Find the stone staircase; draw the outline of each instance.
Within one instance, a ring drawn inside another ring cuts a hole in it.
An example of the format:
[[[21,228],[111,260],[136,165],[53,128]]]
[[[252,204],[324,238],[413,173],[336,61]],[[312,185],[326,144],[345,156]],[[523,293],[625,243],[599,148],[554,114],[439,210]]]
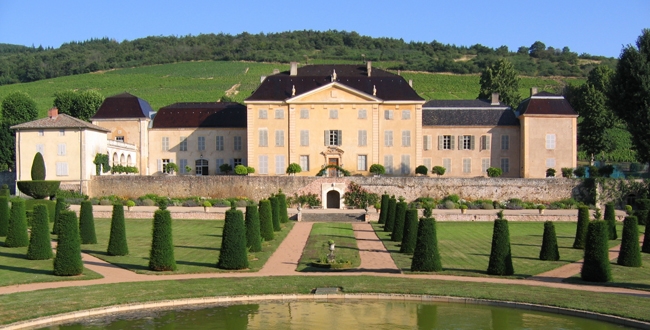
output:
[[[365,212],[324,212],[320,212],[303,212],[301,221],[308,222],[361,222],[365,221]]]

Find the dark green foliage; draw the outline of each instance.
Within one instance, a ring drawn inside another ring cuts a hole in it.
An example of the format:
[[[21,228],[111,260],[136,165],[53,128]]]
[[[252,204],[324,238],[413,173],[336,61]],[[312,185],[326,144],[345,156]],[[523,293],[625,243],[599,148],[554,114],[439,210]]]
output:
[[[279,211],[279,202],[277,197],[273,196],[269,198],[269,200],[271,204],[272,214],[272,218],[273,230],[276,231],[280,231],[281,229],[280,221],[279,216],[280,212]]]
[[[246,208],[245,220],[246,230],[246,237],[247,247],[250,252],[257,252],[262,251],[261,241],[262,241],[260,229],[260,221],[259,217],[258,208],[256,205],[248,205]]]
[[[170,212],[167,210],[161,210],[159,209],[154,212],[152,240],[149,263],[149,269],[155,271],[172,271],[176,270],[176,263],[174,255],[174,250],[172,230],[172,220]]]
[[[7,236],[8,229],[10,216],[10,211],[8,198],[5,196],[0,196],[0,237],[3,237]]]
[[[49,259],[53,256],[50,238],[49,227],[49,219],[47,206],[43,205],[35,205],[32,220],[32,227],[28,251],[27,252],[26,258],[32,260],[45,260]]]
[[[539,258],[541,260],[558,261],[560,258],[557,241],[554,223],[550,221],[546,221],[544,224],[543,240]]]
[[[426,176],[428,173],[428,169],[425,165],[421,165],[417,167],[416,166],[415,173],[417,174],[421,174]]]
[[[381,208],[378,223],[381,224],[385,224],[387,216],[389,204],[389,195],[385,194],[383,194],[381,198]]]
[[[53,223],[55,219],[56,207],[56,201],[52,200],[45,200],[27,199],[29,200],[25,200],[25,204],[26,210],[28,213],[31,211],[33,212],[35,206],[38,205],[44,205],[48,208],[49,222],[49,223]]]
[[[62,211],[67,210],[68,206],[63,197],[60,197],[56,199],[55,214],[53,227],[52,232],[52,234],[58,235],[59,223],[59,215],[60,215]]]
[[[576,230],[576,234],[573,246],[573,248],[578,249],[585,249],[585,244],[590,216],[589,212],[589,208],[585,206],[580,206],[578,209],[578,218]]]
[[[605,206],[604,220],[606,221],[608,225],[609,239],[611,240],[615,240],[618,238],[616,228],[615,206],[614,203],[607,203]]]
[[[512,262],[511,249],[509,235],[508,221],[504,219],[496,219],[494,222],[492,245],[487,273],[491,275],[514,275],[514,270]]]
[[[41,181],[33,180],[31,181],[18,181],[17,184],[18,189],[25,194],[35,199],[43,199],[47,197],[54,196],[59,189],[60,181],[43,180]]]
[[[42,154],[39,152],[37,152],[34,157],[31,169],[31,179],[40,181],[45,180],[46,176],[46,172],[44,160]]]
[[[388,202],[388,212],[386,218],[386,222],[384,226],[384,231],[387,232],[392,232],[393,230],[394,225],[395,221],[396,209],[397,200],[393,197],[391,197]]]
[[[2,186],[0,188],[0,196],[4,196],[8,197],[10,196],[10,192],[9,188],[7,184],[2,184]]]
[[[418,220],[418,213],[417,209],[407,209],[406,214],[404,225],[404,231],[401,245],[400,249],[400,253],[404,253],[413,254],[417,240]]]
[[[650,253],[650,224],[646,224],[645,227],[644,236],[644,240],[642,246],[642,252],[646,253]]]
[[[88,201],[81,202],[80,213],[79,227],[81,240],[81,244],[97,244],[97,240],[95,230],[93,211],[92,202]]]
[[[26,92],[10,92],[2,101],[1,105],[2,111],[2,121],[10,126],[34,120],[38,118],[38,111],[36,103]]]
[[[479,92],[478,99],[487,100],[491,99],[492,93],[499,93],[500,101],[514,109],[519,105],[521,98],[519,91],[519,77],[512,63],[508,59],[502,58],[493,62],[484,69],[481,74],[480,83],[481,88]]]
[[[373,205],[380,199],[377,195],[368,191],[356,183],[350,182],[348,186],[346,191],[343,196],[344,202],[347,206],[358,209],[366,209],[369,205]]]
[[[274,196],[276,196],[278,202],[279,214],[279,219],[280,223],[285,223],[289,221],[287,206],[286,195],[281,192]]]
[[[585,247],[584,260],[581,272],[581,278],[586,281],[597,282],[607,282],[612,280],[611,273],[608,249],[608,228],[605,221],[600,220],[598,221],[593,221],[589,223]]]
[[[639,238],[638,221],[635,216],[629,216],[624,219],[624,225],[622,234],[622,238],[620,250],[617,262],[619,265],[631,267],[641,267],[642,263],[641,254],[639,244]]]
[[[436,222],[434,218],[424,218],[419,221],[417,233],[417,239],[411,266],[411,271],[430,272],[438,272],[442,270],[440,255],[438,248],[436,228]]]
[[[490,177],[498,177],[502,175],[502,170],[499,168],[493,167],[491,167],[487,169],[487,175]]]
[[[60,215],[60,230],[58,238],[57,252],[54,261],[54,275],[61,276],[72,276],[82,274],[83,270],[83,264],[81,256],[81,251],[79,229],[76,214],[72,211],[63,211]]]
[[[248,262],[246,242],[246,231],[242,212],[235,209],[226,210],[226,213],[219,259],[217,266],[218,268],[227,269],[243,269],[248,268]]]
[[[114,204],[113,207],[110,234],[108,247],[107,251],[108,255],[117,256],[123,256],[128,254],[129,252],[126,235],[125,221],[124,216],[124,208],[122,204]]]
[[[397,242],[401,242],[403,237],[404,229],[405,216],[406,216],[407,203],[403,202],[397,202],[396,206],[395,219],[393,227],[392,235],[391,236],[391,240]]]
[[[637,208],[636,212],[635,210],[635,215],[637,216],[639,224],[644,225],[648,224],[648,217],[650,214],[650,199],[642,198],[636,200]]]
[[[260,232],[261,237],[266,241],[270,241],[274,239],[274,232],[272,218],[272,208],[270,200],[260,200],[259,205]]]
[[[27,231],[27,227],[25,207],[25,202],[21,199],[14,199],[12,203],[11,211],[9,221],[7,235],[5,242],[5,246],[10,248],[19,247],[25,247],[29,245],[29,240]]]

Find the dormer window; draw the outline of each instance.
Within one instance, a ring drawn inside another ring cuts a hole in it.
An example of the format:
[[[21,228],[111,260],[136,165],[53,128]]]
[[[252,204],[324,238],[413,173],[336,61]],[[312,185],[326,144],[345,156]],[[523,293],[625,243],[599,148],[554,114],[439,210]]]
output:
[[[115,139],[115,141],[120,142],[124,142],[124,136],[116,136]]]

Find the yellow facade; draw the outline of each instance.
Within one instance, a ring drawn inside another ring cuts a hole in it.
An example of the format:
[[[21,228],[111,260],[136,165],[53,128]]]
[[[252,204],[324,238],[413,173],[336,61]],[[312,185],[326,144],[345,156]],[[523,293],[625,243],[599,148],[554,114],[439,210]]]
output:
[[[521,165],[520,176],[527,178],[536,178],[545,177],[547,168],[555,168],[558,177],[562,168],[575,168],[577,163],[577,116],[569,117],[563,117],[543,115],[522,115],[520,119],[522,139],[521,148]]]

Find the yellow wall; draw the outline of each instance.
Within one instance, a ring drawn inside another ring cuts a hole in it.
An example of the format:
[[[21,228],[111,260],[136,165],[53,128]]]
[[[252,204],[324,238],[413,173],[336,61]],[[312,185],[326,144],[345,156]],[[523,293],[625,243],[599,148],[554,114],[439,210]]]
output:
[[[521,177],[530,178],[544,178],[549,167],[556,169],[556,176],[561,176],[561,168],[566,167],[576,168],[577,150],[577,118],[566,116],[562,117],[523,115],[520,118],[522,136]],[[546,136],[549,134],[555,134],[555,149],[547,149],[546,144]],[[547,159],[555,159],[555,166],[547,166]]]

